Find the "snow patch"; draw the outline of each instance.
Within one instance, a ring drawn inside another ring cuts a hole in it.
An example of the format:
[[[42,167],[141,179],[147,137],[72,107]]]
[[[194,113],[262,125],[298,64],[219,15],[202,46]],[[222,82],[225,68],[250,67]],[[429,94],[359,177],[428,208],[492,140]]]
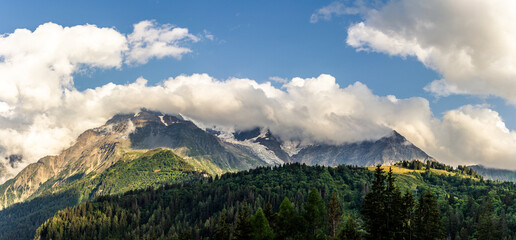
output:
[[[163,117],[165,116],[159,116],[160,119],[162,123],[166,126],[168,126],[168,124],[164,121]]]
[[[255,141],[259,138],[265,138],[267,134],[267,130],[262,129],[259,136],[243,141],[239,141],[234,138],[234,129],[228,128],[220,128],[213,127],[212,129],[216,130],[220,132],[217,136],[221,139],[229,143],[243,146],[248,148],[252,153],[265,162],[270,165],[275,165],[285,163],[280,159],[278,158],[274,152],[268,149],[264,146]]]
[[[303,149],[303,148],[299,142],[293,141],[284,141],[280,146],[283,151],[284,151],[291,157],[296,154]]]
[[[252,152],[254,154],[262,160],[266,162],[267,164],[272,165],[283,164],[284,162],[276,156],[274,152],[268,149],[264,146],[257,142],[254,142],[254,140],[250,139],[243,141],[228,141],[228,142],[248,147]]]

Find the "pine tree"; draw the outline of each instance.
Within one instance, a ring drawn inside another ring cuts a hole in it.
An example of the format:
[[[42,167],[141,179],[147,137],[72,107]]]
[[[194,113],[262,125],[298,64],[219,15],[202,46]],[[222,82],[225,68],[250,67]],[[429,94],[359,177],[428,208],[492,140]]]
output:
[[[500,219],[498,227],[498,231],[500,232],[500,239],[504,240],[508,239],[508,232],[507,219],[506,214],[504,209],[503,208],[500,217]]]
[[[385,195],[386,213],[385,212],[386,226],[389,239],[398,239],[402,238],[403,232],[403,216],[404,218],[403,200],[401,196],[401,193],[398,188],[395,187],[395,178],[393,174],[391,166],[387,175],[387,183]]]
[[[443,225],[441,221],[441,214],[438,208],[437,201],[434,195],[428,190],[425,194],[420,197],[418,206],[416,211],[415,220],[415,231],[416,239],[429,240],[442,239],[444,236],[443,229]]]
[[[337,234],[337,230],[340,224],[343,212],[342,211],[342,205],[335,194],[335,192],[333,192],[330,200],[328,204],[328,217],[329,229],[330,235],[334,238],[335,238]]]
[[[260,207],[255,214],[251,219],[252,230],[252,238],[250,239],[257,240],[271,240],[274,238],[274,234],[268,223],[267,219],[264,214],[262,209]]]
[[[308,197],[305,203],[303,210],[303,217],[306,223],[306,239],[316,239],[324,234],[324,229],[325,223],[324,218],[326,214],[325,204],[317,190],[314,187],[309,193]]]
[[[230,231],[229,226],[227,222],[226,211],[226,209],[223,209],[219,217],[217,225],[215,232],[215,239],[220,240],[228,240],[230,236]]]
[[[355,220],[350,216],[348,217],[347,217],[346,221],[343,227],[338,236],[338,239],[343,240],[356,240],[361,239],[361,235],[357,228],[357,224]]]
[[[239,213],[236,221],[236,225],[233,239],[238,240],[246,240],[251,238],[252,231],[252,227],[250,221],[250,211],[248,206],[244,205],[241,209]]]
[[[278,222],[276,230],[277,234],[277,239],[284,239],[293,238],[298,235],[299,230],[300,220],[297,214],[294,206],[286,196],[280,205],[280,210],[278,214]]]
[[[401,217],[402,224],[401,228],[402,236],[405,239],[413,239],[414,217],[414,208],[415,202],[413,197],[411,193],[407,190],[402,200],[402,219]]]
[[[264,209],[264,213],[266,217],[269,222],[270,225],[272,226],[275,219],[276,215],[272,209],[272,204],[269,202],[267,202]]]
[[[386,214],[385,198],[386,192],[384,171],[379,164],[375,170],[374,177],[375,177],[372,183],[371,190],[370,192],[366,194],[361,211],[365,226],[365,228],[368,233],[367,238],[377,240],[388,239],[388,231],[385,218],[387,213]]]
[[[501,239],[501,233],[498,228],[498,224],[495,220],[493,209],[492,205],[490,200],[487,200],[483,205],[479,218],[477,226],[477,233],[478,239],[488,240]]]

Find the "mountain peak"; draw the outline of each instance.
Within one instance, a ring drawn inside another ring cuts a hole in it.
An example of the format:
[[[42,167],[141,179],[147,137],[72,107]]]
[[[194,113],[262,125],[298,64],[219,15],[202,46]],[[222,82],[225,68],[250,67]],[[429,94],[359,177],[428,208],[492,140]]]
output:
[[[155,123],[162,124],[166,126],[172,125],[172,124],[180,122],[189,122],[184,119],[181,115],[177,114],[163,114],[162,112],[151,110],[144,108],[142,108],[139,112],[131,114],[117,114],[107,121],[105,125],[116,124],[127,121],[131,120],[136,127],[145,125],[149,123]]]

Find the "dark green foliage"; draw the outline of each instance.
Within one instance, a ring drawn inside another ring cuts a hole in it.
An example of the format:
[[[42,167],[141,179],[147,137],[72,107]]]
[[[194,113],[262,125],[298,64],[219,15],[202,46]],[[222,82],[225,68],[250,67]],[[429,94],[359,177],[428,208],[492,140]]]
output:
[[[332,193],[332,196],[328,204],[327,217],[329,229],[330,236],[334,238],[337,236],[338,230],[342,216],[342,205],[335,194],[336,193]]]
[[[403,211],[402,210],[400,218],[401,226],[401,236],[399,236],[403,239],[414,239],[414,219],[415,215],[414,211],[415,203],[413,196],[408,190],[403,197],[402,200],[401,206]]]
[[[251,235],[253,230],[250,221],[250,209],[247,205],[243,205],[238,215],[235,228],[233,240],[246,240],[251,238]]]
[[[253,240],[271,240],[275,237],[274,236],[272,229],[269,225],[269,223],[263,212],[261,208],[260,207],[254,215],[253,215],[251,219],[252,233],[251,235]]]
[[[227,222],[226,211],[227,210],[223,209],[219,217],[215,231],[214,239],[217,240],[226,240],[230,239],[230,228],[228,223]]]
[[[420,197],[418,206],[416,211],[415,218],[415,233],[416,239],[429,240],[442,239],[444,236],[442,229],[443,229],[443,225],[441,221],[441,214],[438,208],[437,200],[433,194],[429,190],[425,194]]]
[[[361,235],[359,231],[358,230],[358,225],[355,220],[351,217],[347,217],[346,221],[341,231],[338,236],[338,239],[343,240],[357,240],[361,239]]]
[[[412,195],[408,192],[403,197],[400,191],[395,185],[395,179],[391,167],[386,177],[382,168],[379,165],[375,170],[375,179],[373,182],[372,190],[365,196],[362,208],[362,214],[367,232],[368,232],[367,239],[402,239],[406,237],[410,240],[411,232],[411,220],[413,205]]]
[[[259,208],[268,209],[262,213],[276,239],[308,239],[316,237],[325,238],[330,237],[329,214],[323,209],[330,203],[333,192],[342,205],[343,212],[354,218],[345,221],[338,230],[340,238],[363,235],[369,239],[376,229],[369,226],[380,223],[381,233],[377,239],[459,239],[479,238],[479,220],[485,209],[485,203],[488,199],[492,204],[492,210],[482,218],[493,220],[488,225],[501,232],[501,236],[515,237],[516,224],[516,188],[514,184],[479,180],[459,175],[453,176],[426,171],[390,176],[378,168],[375,174],[366,169],[341,166],[335,168],[318,166],[310,167],[298,163],[273,168],[263,167],[248,171],[224,174],[216,180],[170,185],[161,188],[132,191],[120,196],[105,196],[79,206],[60,211],[39,228],[38,235],[43,239],[202,239],[213,239],[217,229],[229,228],[229,237],[236,238],[244,205],[249,207],[249,215],[256,215]],[[322,219],[322,224],[310,223],[305,219]],[[219,221],[223,209],[225,209],[225,221]],[[383,221],[377,221],[370,217],[370,212]],[[224,229],[221,236],[228,236]],[[372,199],[377,205],[369,204]],[[398,189],[404,189],[402,195]]]
[[[481,208],[481,213],[479,217],[477,229],[477,235],[478,239],[488,240],[503,239],[507,237],[503,234],[505,231],[506,226],[505,212],[499,220],[495,216],[493,207],[491,201],[487,199]]]
[[[80,226],[77,231],[65,232],[63,236],[68,239],[81,239],[84,229],[92,229],[96,238],[146,238],[163,235],[167,238],[175,236],[182,236],[196,239],[206,237],[213,237],[222,210],[226,209],[227,222],[234,234],[239,210],[244,205],[248,205],[252,214],[259,208],[266,208],[266,202],[270,202],[273,212],[278,215],[278,222],[284,217],[291,220],[291,226],[294,230],[290,233],[293,239],[299,239],[299,235],[305,232],[304,218],[297,215],[302,210],[301,206],[306,206],[324,215],[316,218],[321,219],[322,225],[315,225],[319,229],[324,230],[326,223],[324,219],[327,214],[322,210],[329,200],[331,192],[337,192],[342,198],[341,200],[351,212],[357,212],[361,202],[361,197],[357,198],[363,191],[363,181],[367,182],[372,176],[371,172],[363,168],[352,168],[345,166],[335,168],[319,167],[310,167],[299,164],[293,164],[280,167],[262,167],[248,171],[224,174],[218,180],[167,186],[161,188],[136,191],[131,191],[121,196],[113,197],[104,196],[91,203],[95,210],[82,212],[74,210],[84,207],[83,205],[60,212],[44,224],[38,232],[43,239],[56,238],[55,232],[50,230],[57,227],[53,222],[66,223],[73,225]],[[100,219],[113,219],[115,215],[120,220],[122,214],[132,217],[126,220],[124,224],[118,224],[123,231],[113,232],[105,229]],[[293,210],[287,215],[279,213],[280,209],[279,205],[285,197],[293,200]],[[311,199],[316,200],[305,203],[309,196],[308,191],[313,188],[317,189],[322,192],[315,191]],[[105,204],[118,211],[111,211],[111,216],[102,209]],[[274,224],[272,220],[269,226],[276,232],[281,224]],[[93,220],[86,222],[79,221],[84,217]]]
[[[4,210],[0,211],[0,239],[31,239],[34,235],[34,231],[46,220],[54,215],[59,210],[74,206],[79,202],[79,194],[76,192],[71,190],[52,195],[47,195],[34,199],[30,201],[16,204]]]
[[[300,234],[301,230],[300,228],[302,224],[302,219],[297,213],[294,206],[287,197],[280,203],[280,209],[278,215],[278,220],[276,225],[277,227],[275,230],[277,234],[276,235],[277,239],[293,239]]]
[[[317,189],[313,188],[309,193],[307,200],[303,207],[303,216],[306,226],[306,232],[305,236],[309,239],[319,239],[321,235],[323,235],[325,231],[324,227],[326,226],[325,223],[324,218],[326,214],[325,205]]]
[[[387,200],[386,191],[384,171],[379,165],[375,170],[371,191],[365,196],[363,205],[361,211],[365,225],[365,228],[368,233],[368,239],[388,239],[389,235],[389,231],[387,223],[387,213],[386,198]]]

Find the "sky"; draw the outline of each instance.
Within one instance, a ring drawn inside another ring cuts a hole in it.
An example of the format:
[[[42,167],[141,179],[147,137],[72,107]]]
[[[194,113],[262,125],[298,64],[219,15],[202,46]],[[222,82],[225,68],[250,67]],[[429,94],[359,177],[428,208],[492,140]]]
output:
[[[516,5],[510,0],[351,1],[13,1],[0,1],[0,103],[0,155],[20,154],[24,156],[24,163],[8,167],[13,174],[28,164],[48,154],[55,154],[72,144],[75,138],[86,129],[101,125],[115,113],[136,111],[142,107],[173,113],[180,113],[204,123],[236,129],[258,126],[270,128],[284,140],[293,140],[308,144],[319,142],[335,144],[381,138],[394,129],[438,160],[452,165],[478,163],[493,167],[513,168],[516,155],[516,51]]]

